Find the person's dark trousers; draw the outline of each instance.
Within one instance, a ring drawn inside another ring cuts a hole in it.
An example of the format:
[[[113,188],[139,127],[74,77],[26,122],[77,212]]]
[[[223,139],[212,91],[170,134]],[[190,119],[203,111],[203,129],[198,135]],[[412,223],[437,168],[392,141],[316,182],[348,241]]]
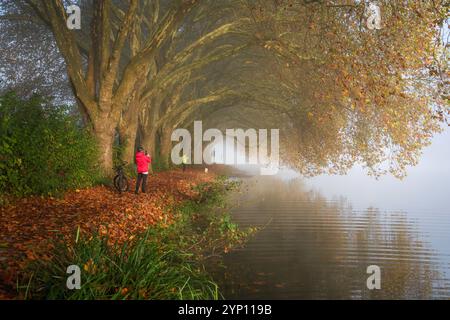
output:
[[[183,173],[186,169],[186,164],[183,163],[182,165]]]
[[[136,195],[139,191],[139,189],[142,181],[142,192],[145,193],[146,191],[146,183],[148,174],[139,173],[137,179],[135,191]]]

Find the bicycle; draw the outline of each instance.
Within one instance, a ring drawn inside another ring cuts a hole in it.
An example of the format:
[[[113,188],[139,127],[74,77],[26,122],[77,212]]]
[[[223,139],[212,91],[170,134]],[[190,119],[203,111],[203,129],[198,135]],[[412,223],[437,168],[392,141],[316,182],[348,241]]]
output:
[[[126,162],[116,165],[115,168],[116,174],[113,180],[114,186],[119,193],[128,191],[129,189],[129,183],[128,179],[125,174],[124,169]]]

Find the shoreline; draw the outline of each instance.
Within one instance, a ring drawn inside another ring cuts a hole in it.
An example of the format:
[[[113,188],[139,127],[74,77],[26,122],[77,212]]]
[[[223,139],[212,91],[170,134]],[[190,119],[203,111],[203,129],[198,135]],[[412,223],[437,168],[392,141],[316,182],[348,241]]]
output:
[[[148,193],[135,195],[131,192],[118,194],[108,187],[100,186],[67,192],[61,199],[36,197],[24,198],[13,204],[0,208],[1,244],[0,250],[4,257],[1,262],[0,285],[0,299],[22,299],[19,294],[12,294],[19,276],[29,265],[37,262],[47,264],[51,262],[57,236],[62,236],[67,243],[73,242],[77,230],[76,237],[91,237],[95,234],[101,237],[107,236],[108,245],[122,245],[134,242],[149,229],[168,228],[172,224],[177,225],[177,219],[180,219],[179,212],[185,206],[191,206],[189,214],[193,214],[192,210],[199,210],[204,204],[198,204],[207,191],[201,189],[215,184],[219,176],[213,172],[206,173],[192,167],[185,172],[176,169],[151,175],[148,182]],[[230,226],[236,233],[236,226]],[[220,195],[212,195],[213,199]],[[224,195],[228,191],[223,190]],[[60,228],[55,230],[55,226]]]

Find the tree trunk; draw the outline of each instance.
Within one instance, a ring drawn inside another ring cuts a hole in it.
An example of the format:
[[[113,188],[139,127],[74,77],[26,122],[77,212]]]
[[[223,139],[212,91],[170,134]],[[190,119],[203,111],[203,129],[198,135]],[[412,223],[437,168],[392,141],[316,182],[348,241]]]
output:
[[[113,148],[114,134],[114,130],[107,129],[101,130],[98,129],[93,131],[98,143],[99,153],[99,160],[100,168],[103,174],[107,176],[113,176]]]
[[[170,157],[171,157],[172,142],[171,139],[172,129],[169,125],[168,127],[164,127],[161,131],[161,134],[160,157],[162,164],[167,167],[171,165]]]
[[[156,149],[155,145],[156,137],[156,129],[152,128],[153,129],[147,128],[143,128],[142,134],[141,145],[145,149],[148,151],[152,158],[156,157],[155,156]]]
[[[136,149],[135,147],[137,131],[137,123],[135,120],[120,126],[119,129],[120,141],[123,148],[122,160],[126,161],[129,165],[134,163],[134,154]]]

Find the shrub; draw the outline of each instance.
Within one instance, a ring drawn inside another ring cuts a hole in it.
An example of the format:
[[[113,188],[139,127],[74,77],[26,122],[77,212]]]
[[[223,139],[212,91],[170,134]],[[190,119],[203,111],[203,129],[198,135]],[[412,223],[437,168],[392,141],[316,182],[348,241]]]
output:
[[[70,106],[54,106],[42,97],[34,96],[27,100],[19,99],[13,92],[0,97],[0,193],[17,196],[36,195],[56,195],[68,189],[88,186],[93,184],[98,177],[95,165],[97,157],[97,150],[95,141],[81,125],[80,118],[70,113]]]

